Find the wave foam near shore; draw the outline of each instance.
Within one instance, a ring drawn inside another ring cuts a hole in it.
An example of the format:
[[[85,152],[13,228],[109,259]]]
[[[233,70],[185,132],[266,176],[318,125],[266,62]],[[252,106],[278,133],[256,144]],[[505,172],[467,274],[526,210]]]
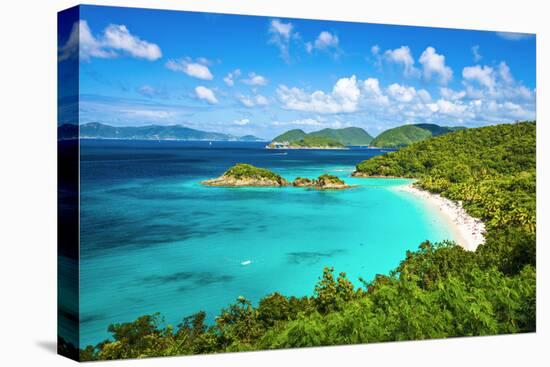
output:
[[[480,219],[474,218],[468,214],[462,206],[460,202],[455,202],[436,194],[415,187],[411,184],[406,185],[399,185],[396,189],[400,191],[404,191],[423,198],[431,205],[442,214],[442,215],[451,225],[456,235],[458,244],[465,249],[471,251],[475,251],[479,245],[485,243],[485,224]]]

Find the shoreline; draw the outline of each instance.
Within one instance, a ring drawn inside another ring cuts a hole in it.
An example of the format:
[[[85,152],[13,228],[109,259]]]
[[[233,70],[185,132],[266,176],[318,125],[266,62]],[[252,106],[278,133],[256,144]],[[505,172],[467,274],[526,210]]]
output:
[[[449,224],[455,235],[457,244],[466,250],[471,251],[475,251],[479,245],[485,243],[485,224],[480,219],[474,218],[468,214],[459,202],[455,202],[449,199],[443,197],[438,194],[434,194],[422,189],[414,187],[412,184],[396,186],[396,190],[409,193],[422,198],[435,210],[439,212],[442,216]]]
[[[349,150],[349,148],[347,147],[323,147],[321,146],[309,147],[303,146],[305,147],[295,146],[289,146],[277,148],[278,147],[272,147],[266,146],[265,149],[274,150]]]

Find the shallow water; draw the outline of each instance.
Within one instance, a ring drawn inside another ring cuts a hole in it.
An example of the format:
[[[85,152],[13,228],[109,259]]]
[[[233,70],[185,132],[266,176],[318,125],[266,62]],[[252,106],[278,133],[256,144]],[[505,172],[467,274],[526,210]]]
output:
[[[391,189],[410,181],[397,179],[358,179],[349,176],[358,162],[382,153],[373,149],[359,149],[326,151],[304,150],[275,151],[263,149],[264,143],[155,142],[85,140],[81,142],[81,259],[80,278],[81,346],[96,343],[108,337],[107,327],[110,323],[130,321],[141,315],[160,312],[169,324],[177,325],[182,318],[200,310],[206,311],[210,322],[226,306],[242,295],[256,303],[262,297],[275,291],[294,296],[311,295],[324,266],[333,266],[337,272],[344,271],[357,286],[359,276],[370,280],[376,273],[387,273],[403,259],[407,250],[415,249],[425,239],[435,241],[452,238],[452,232],[447,223],[417,198]],[[272,169],[289,180],[299,177],[316,177],[323,173],[335,174],[357,188],[340,191],[323,191],[295,188],[219,188],[200,186],[201,180],[218,176],[238,161]]]

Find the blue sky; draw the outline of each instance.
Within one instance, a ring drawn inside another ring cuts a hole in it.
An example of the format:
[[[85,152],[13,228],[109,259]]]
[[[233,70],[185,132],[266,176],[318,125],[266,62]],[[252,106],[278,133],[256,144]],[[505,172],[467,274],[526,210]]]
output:
[[[81,6],[79,23],[60,25],[59,63],[80,58],[79,123],[95,121],[116,125],[180,124],[194,128],[240,135],[252,134],[268,139],[293,127],[310,131],[330,127],[361,126],[374,136],[387,128],[408,123],[430,122],[445,125],[478,126],[524,119],[534,119],[536,106],[535,39],[534,35],[355,23],[107,7]]]

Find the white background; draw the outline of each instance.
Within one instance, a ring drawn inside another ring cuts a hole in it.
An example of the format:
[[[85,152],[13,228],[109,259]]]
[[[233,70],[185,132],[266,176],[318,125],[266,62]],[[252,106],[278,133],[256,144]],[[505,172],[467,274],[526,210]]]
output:
[[[4,1],[0,14],[0,186],[0,366],[67,366],[75,363],[55,354],[56,326],[56,12],[78,3],[73,1],[55,0],[29,1]],[[95,4],[131,6],[307,18],[524,32],[537,32],[538,208],[538,265],[537,334],[469,338],[416,342],[408,342],[294,350],[110,362],[109,366],[264,366],[297,365],[340,366],[355,365],[394,366],[399,364],[430,366],[549,366],[550,354],[548,291],[548,245],[548,214],[545,214],[548,186],[549,133],[545,103],[548,99],[549,34],[550,28],[545,1],[417,0],[354,1],[348,0],[327,1],[283,0],[177,0],[118,0],[114,1],[94,1]]]

